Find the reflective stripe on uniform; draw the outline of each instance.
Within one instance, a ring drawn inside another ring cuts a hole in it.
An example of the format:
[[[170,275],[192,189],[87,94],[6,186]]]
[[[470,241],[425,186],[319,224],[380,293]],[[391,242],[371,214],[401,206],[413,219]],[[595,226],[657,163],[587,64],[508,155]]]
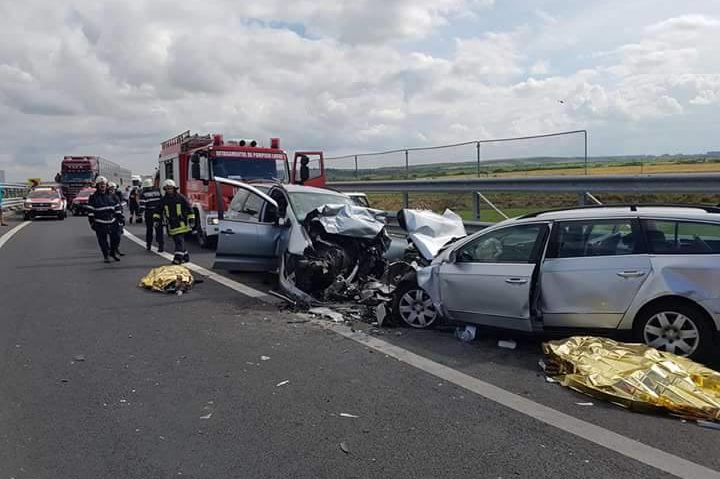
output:
[[[116,220],[114,218],[110,220],[105,220],[97,219],[96,217],[95,222],[105,224],[110,224],[115,223]]]

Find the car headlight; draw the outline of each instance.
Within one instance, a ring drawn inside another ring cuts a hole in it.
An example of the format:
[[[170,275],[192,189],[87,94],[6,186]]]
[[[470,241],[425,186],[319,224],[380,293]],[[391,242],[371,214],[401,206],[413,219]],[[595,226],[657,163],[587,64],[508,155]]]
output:
[[[210,225],[218,225],[219,223],[219,219],[216,217],[208,217],[207,220],[207,224]]]

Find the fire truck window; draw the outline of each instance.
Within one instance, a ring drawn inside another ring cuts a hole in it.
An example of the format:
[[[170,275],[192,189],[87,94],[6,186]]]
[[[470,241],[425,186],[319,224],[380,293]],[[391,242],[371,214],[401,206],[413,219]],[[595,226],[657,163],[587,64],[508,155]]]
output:
[[[320,177],[322,175],[322,171],[320,167],[320,157],[308,157],[307,163],[303,162],[301,157],[297,164],[298,172],[297,178],[302,182]]]
[[[167,161],[164,163],[164,167],[165,179],[174,179],[173,169],[173,165],[172,161]]]

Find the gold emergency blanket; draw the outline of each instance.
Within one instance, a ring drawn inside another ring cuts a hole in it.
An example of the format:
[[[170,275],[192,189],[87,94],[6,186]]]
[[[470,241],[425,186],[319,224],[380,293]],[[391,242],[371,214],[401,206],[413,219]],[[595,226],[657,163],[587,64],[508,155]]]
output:
[[[169,265],[152,269],[140,282],[139,286],[145,288],[160,292],[173,293],[177,292],[178,290],[187,291],[193,286],[194,279],[191,273],[186,267],[178,265]]]
[[[562,384],[585,394],[635,410],[654,412],[666,411],[682,417],[715,421],[720,421],[720,374],[688,359],[639,344],[623,343],[604,338],[590,337],[573,337],[568,339],[543,343],[543,349],[548,361],[545,371]]]

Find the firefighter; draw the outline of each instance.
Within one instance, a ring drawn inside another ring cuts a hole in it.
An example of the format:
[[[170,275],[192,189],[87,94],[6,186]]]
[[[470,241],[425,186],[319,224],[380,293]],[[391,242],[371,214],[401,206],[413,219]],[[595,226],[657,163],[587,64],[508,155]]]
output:
[[[308,156],[302,154],[301,158],[300,177],[300,184],[303,184],[310,178],[309,160]]]
[[[116,233],[119,219],[122,217],[122,210],[116,196],[110,193],[107,179],[102,176],[98,176],[96,180],[96,190],[89,198],[87,207],[90,226],[95,232],[105,263],[110,263],[109,257],[111,257],[116,261],[120,261],[117,249],[118,247],[119,237]]]
[[[146,249],[150,252],[153,241],[153,232],[158,244],[158,252],[164,252],[164,236],[161,219],[162,215],[162,207],[161,209],[162,196],[160,191],[153,183],[152,179],[146,179],[143,183],[143,187],[139,195],[139,203],[140,207],[144,208],[144,218],[146,226]],[[157,213],[158,218],[154,219]]]
[[[118,256],[125,256],[125,254],[119,251],[119,245],[124,231],[125,221],[123,206],[123,198],[122,191],[119,189],[117,184],[113,182],[108,182],[108,189],[110,194],[115,196],[120,206],[121,213],[118,217],[118,221],[114,225],[112,234],[115,235],[116,246],[115,251]]]
[[[129,221],[131,225],[136,218],[137,222],[141,222],[141,219],[139,211],[139,199],[138,201],[139,192],[137,187],[133,186],[129,191],[128,196],[128,204],[130,213],[130,217]]]
[[[175,249],[172,264],[181,264],[184,262],[189,262],[189,254],[185,248],[184,235],[192,231],[195,225],[195,215],[187,199],[177,191],[177,187],[175,183],[172,179],[168,179],[163,182],[164,195],[161,202],[161,211],[154,214],[154,218],[159,219],[163,219],[168,233],[173,240]]]

